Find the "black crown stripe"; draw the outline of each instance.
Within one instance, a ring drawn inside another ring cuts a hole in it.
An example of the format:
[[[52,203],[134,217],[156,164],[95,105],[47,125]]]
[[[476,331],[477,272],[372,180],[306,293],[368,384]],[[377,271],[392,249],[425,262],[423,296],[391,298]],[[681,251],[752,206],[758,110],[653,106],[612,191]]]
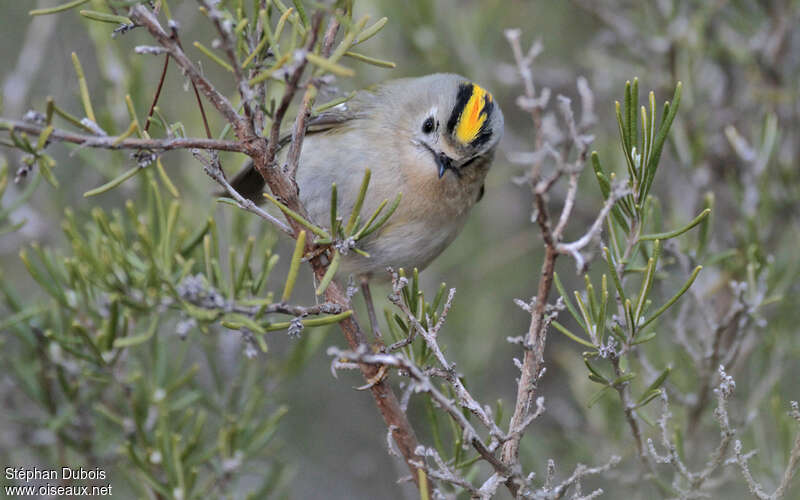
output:
[[[455,105],[447,124],[447,129],[448,133],[452,134],[459,121],[465,107],[472,95],[474,90],[474,87],[472,83],[461,83],[459,86]]]

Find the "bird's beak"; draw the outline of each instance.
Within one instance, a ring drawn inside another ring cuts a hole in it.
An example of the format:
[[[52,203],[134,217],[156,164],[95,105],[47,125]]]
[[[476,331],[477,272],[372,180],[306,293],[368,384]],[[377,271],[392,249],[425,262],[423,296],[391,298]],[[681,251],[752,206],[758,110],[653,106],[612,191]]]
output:
[[[434,154],[435,158],[438,168],[438,177],[441,179],[447,170],[452,169],[456,174],[460,173],[453,167],[453,161],[446,153],[441,152],[437,154]]]
[[[438,178],[441,179],[447,170],[451,170],[455,173],[457,177],[461,178],[461,173],[454,163],[453,159],[444,152],[440,151],[440,152],[435,151],[431,146],[424,142],[415,140],[411,142],[418,146],[424,147],[433,157],[438,168]]]

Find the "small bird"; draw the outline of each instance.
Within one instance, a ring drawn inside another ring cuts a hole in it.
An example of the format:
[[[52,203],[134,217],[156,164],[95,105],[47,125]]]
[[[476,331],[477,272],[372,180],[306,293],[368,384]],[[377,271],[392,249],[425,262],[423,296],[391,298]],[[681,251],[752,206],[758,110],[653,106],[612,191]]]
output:
[[[352,252],[343,257],[340,270],[345,276],[353,274],[365,279],[384,274],[388,266],[422,270],[452,242],[464,226],[470,209],[483,196],[484,182],[503,132],[503,114],[491,94],[478,85],[457,74],[433,74],[425,76],[392,80],[356,93],[352,99],[314,118],[302,148],[297,175],[299,197],[312,221],[323,226],[330,216],[331,185],[336,182],[338,193],[338,214],[349,214],[358,195],[365,170],[371,169],[371,179],[361,214],[371,214],[384,199],[393,200],[400,191],[403,197],[395,212],[381,228],[358,242],[358,247],[369,254],[368,258]],[[231,185],[245,197],[259,201],[265,182],[250,164],[231,181]]]

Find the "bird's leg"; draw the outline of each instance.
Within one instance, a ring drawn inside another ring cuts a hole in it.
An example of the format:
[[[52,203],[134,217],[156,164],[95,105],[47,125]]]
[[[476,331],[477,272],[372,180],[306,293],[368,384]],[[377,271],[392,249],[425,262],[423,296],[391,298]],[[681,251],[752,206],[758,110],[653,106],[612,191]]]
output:
[[[371,328],[374,334],[376,341],[381,345],[383,345],[382,339],[382,335],[379,329],[377,319],[376,317],[368,279],[366,276],[361,276],[361,287],[365,302]]]
[[[365,275],[360,278],[361,289],[364,297],[370,323],[376,342],[372,346],[372,350],[377,353],[385,352],[385,345],[382,340],[382,336],[378,326],[377,318],[376,317],[368,279]],[[356,388],[358,390],[366,390],[383,381],[388,375],[388,365],[380,365],[379,369],[375,376],[367,379],[367,384]]]

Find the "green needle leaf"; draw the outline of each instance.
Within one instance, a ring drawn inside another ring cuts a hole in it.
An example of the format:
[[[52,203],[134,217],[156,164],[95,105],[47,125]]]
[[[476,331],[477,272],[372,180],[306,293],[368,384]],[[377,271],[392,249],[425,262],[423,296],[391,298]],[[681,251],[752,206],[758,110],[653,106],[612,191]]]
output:
[[[643,309],[648,291],[650,288],[655,274],[656,264],[655,259],[651,257],[648,262],[644,278],[642,282],[640,292],[638,296],[634,313],[633,312],[634,325],[636,325]]]
[[[367,189],[371,178],[371,173],[370,169],[365,169],[363,178],[359,193],[356,200],[344,231],[346,236],[351,236],[356,224],[357,219],[360,213],[366,194]]]
[[[283,302],[287,302],[291,296],[296,280],[304,251],[306,239],[306,231],[300,231],[296,243],[292,257],[289,270],[281,300]]]
[[[702,212],[686,225],[683,227],[672,231],[660,233],[650,234],[640,236],[640,241],[655,240],[663,240],[676,237],[690,230],[702,222],[711,212],[711,208],[705,208]]]
[[[371,57],[363,54],[350,51],[346,51],[344,55],[345,57],[349,57],[357,60],[374,66],[393,69],[396,68],[396,63],[389,61]]]
[[[677,301],[692,285],[703,266],[697,266],[694,270],[689,278],[682,288],[669,300],[650,317],[639,329],[643,329],[651,323]]]
[[[385,25],[388,21],[388,18],[384,17],[377,21],[371,26],[366,28],[359,33],[351,45],[354,46],[360,44],[368,40],[377,34]]]
[[[569,298],[559,278],[557,273],[554,273],[554,283],[559,293],[562,297],[567,308],[571,315],[579,325],[582,329],[586,330],[586,326],[583,320]]]
[[[671,367],[667,366],[654,381],[647,388],[643,393],[642,399],[641,397],[636,406],[640,406],[646,403],[645,399],[650,396],[650,392],[657,391],[661,387],[666,380],[668,376],[671,372]]]
[[[323,229],[311,223],[294,211],[275,199],[274,197],[267,193],[262,194],[284,212],[289,217],[319,236],[323,238],[331,238],[331,236]]]
[[[117,24],[131,25],[132,21],[128,17],[113,14],[90,10],[80,10],[79,13],[82,16],[94,20],[102,22]]]
[[[377,230],[381,228],[388,220],[393,214],[398,207],[402,198],[403,192],[398,193],[388,211],[383,214],[371,227],[368,227],[359,232],[358,239],[362,239]]]
[[[306,12],[304,7],[302,1],[298,0],[293,0],[293,3],[298,13],[303,24],[303,26],[308,27],[309,25],[309,19]]]
[[[78,77],[81,97],[86,115],[91,121],[97,123],[93,110],[88,89],[88,86],[82,66],[76,53],[72,52],[71,56],[74,68]]]
[[[646,198],[652,184],[662,151],[665,142],[670,128],[675,117],[679,106],[682,92],[682,82],[678,82],[676,86],[675,92],[671,103],[665,103],[665,114],[662,118],[662,122],[660,126],[654,142],[652,152],[646,170],[646,174],[640,195],[640,199]]]
[[[600,390],[592,396],[587,404],[587,407],[590,408],[600,400],[611,388],[610,386],[606,386]]]
[[[335,251],[332,259],[325,274],[322,279],[316,291],[316,295],[319,296],[323,294],[329,285],[336,273],[340,264],[341,256],[340,252]]]
[[[90,0],[74,0],[74,1],[63,4],[62,5],[49,8],[36,9],[29,11],[29,15],[33,16],[44,15],[52,14],[62,12],[71,9],[89,1]]]
[[[233,72],[234,70],[232,66],[215,54],[209,49],[199,42],[195,41],[193,45],[213,61],[228,71]]]
[[[338,195],[337,186],[335,182],[331,186],[330,216],[330,232],[335,238],[338,232],[337,227]]]
[[[565,327],[556,321],[552,321],[551,324],[553,326],[560,332],[572,340],[589,348],[596,349],[596,347],[590,342],[578,336],[571,332]]]
[[[138,166],[135,166],[122,174],[103,185],[88,191],[83,194],[84,197],[89,197],[104,193],[118,186],[144,169]]]
[[[349,310],[338,314],[309,319],[305,319],[301,321],[304,327],[311,327],[320,326],[337,323],[349,317],[353,314],[353,310]],[[288,328],[291,324],[291,322],[281,322],[279,323],[273,323],[263,328],[266,332],[282,330]]]
[[[306,59],[312,64],[326,71],[342,77],[351,77],[355,75],[355,72],[351,69],[336,63],[312,53],[306,54]]]

